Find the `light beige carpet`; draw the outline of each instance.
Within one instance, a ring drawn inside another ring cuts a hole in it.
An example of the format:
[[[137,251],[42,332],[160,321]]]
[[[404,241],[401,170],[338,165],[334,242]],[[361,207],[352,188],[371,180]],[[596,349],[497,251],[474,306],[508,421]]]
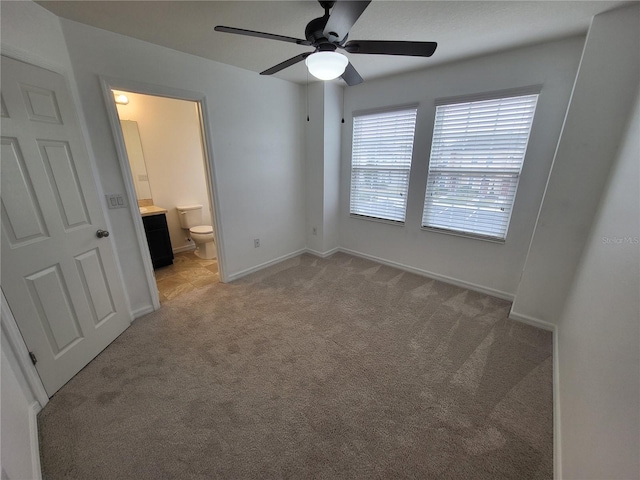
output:
[[[230,284],[218,284],[188,293],[166,303],[160,311],[142,317],[53,397],[38,417],[42,466],[45,479],[112,479],[217,478],[240,479],[289,478],[357,479],[396,478],[452,479],[552,479],[552,340],[549,332],[507,320],[510,303],[341,253],[324,260],[305,254]]]

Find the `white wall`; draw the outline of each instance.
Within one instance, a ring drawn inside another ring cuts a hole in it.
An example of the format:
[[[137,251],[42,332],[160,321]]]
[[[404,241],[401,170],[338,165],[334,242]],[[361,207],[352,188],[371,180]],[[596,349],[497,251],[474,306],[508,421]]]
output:
[[[2,430],[0,436],[1,466],[8,479],[31,479],[40,478],[39,464],[37,447],[37,430],[35,426],[35,414],[40,410],[40,406],[25,381],[14,354],[4,335],[2,339],[1,366],[1,375],[0,422]]]
[[[203,205],[202,225],[212,225],[212,215],[206,178],[205,161],[202,148],[199,116],[194,102],[141,94],[127,93],[129,100],[128,105],[117,105],[120,120],[131,120],[137,122],[152,197],[154,205],[167,209],[167,219],[171,243],[174,251],[182,251],[194,248],[194,244],[186,240],[188,233],[180,227],[179,216],[175,206],[198,204]]]
[[[306,234],[307,247],[319,254],[325,254],[339,247],[339,196],[341,149],[342,88],[337,81],[331,82],[316,82],[308,86],[309,120],[306,124],[306,142],[305,146],[307,171],[306,186],[307,207]],[[314,227],[317,232],[313,234]]]
[[[584,42],[584,36],[523,48],[446,65],[418,72],[364,83],[345,90],[345,126],[343,130],[342,149],[340,245],[347,249],[404,265],[511,299],[515,293],[540,204]],[[435,110],[434,101],[438,98],[508,89],[543,84],[541,92],[506,243],[501,244],[426,231],[420,228]],[[419,103],[405,227],[349,217],[349,196],[352,120],[352,111]]]
[[[124,192],[124,185],[98,81],[99,75],[197,92],[206,96],[216,178],[213,188],[217,189],[222,230],[218,245],[223,242],[226,273],[231,276],[305,247],[305,219],[303,125],[301,114],[303,110],[301,87],[275,78],[271,78],[66,20],[61,21],[95,152],[100,161],[98,165],[100,177],[105,192]],[[141,264],[142,259],[134,233],[131,215],[127,209],[109,210],[119,258],[123,266],[125,282],[134,310],[150,305],[151,301],[145,287],[146,281]],[[261,238],[261,248],[253,248],[253,238]]]
[[[640,221],[640,93],[636,97],[634,111],[623,139],[597,215],[590,234],[558,327],[558,338],[560,385],[562,469],[564,479],[632,479],[640,476]]]
[[[316,252],[323,253],[323,239],[324,179],[324,82],[315,82],[306,86],[306,101],[308,105],[308,121],[305,121],[305,145],[306,167],[306,247]],[[315,227],[316,235],[312,234]]]
[[[615,156],[640,78],[638,50],[640,43],[640,7],[636,5],[594,16],[587,38],[573,92],[550,177],[512,312],[517,315],[557,323],[599,202],[611,164]]]
[[[40,66],[48,66],[60,73],[70,73],[70,62],[58,17],[34,3],[25,1],[26,2],[1,2],[1,28],[0,33],[2,52],[10,55],[14,52],[18,52]]]
[[[324,164],[323,227],[323,252],[331,251],[339,246],[339,212],[341,160],[341,137],[343,125],[341,122],[343,114],[342,110],[344,89],[341,85],[342,80],[337,80],[333,82],[325,82],[324,111]]]

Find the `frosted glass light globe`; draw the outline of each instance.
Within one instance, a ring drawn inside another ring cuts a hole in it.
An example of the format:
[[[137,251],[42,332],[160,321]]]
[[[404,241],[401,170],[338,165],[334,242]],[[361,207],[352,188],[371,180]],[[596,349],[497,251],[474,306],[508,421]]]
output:
[[[314,53],[308,57],[305,61],[309,71],[313,76],[321,80],[331,80],[341,76],[344,72],[349,62],[346,56],[336,52],[326,51],[322,51]]]

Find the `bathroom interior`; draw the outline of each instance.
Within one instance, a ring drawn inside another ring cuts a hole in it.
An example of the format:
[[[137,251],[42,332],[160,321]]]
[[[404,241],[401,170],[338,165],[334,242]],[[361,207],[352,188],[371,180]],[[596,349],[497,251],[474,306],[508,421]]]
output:
[[[192,101],[114,90],[114,96],[124,140],[140,212],[142,218],[161,303],[195,289],[205,287],[219,281],[217,257],[212,217],[210,186],[207,175],[200,117],[197,104]]]

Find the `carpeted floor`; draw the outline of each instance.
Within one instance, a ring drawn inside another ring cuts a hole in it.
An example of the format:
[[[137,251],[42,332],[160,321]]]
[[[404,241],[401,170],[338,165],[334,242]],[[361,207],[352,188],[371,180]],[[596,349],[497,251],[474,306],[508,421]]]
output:
[[[421,478],[428,479],[552,479],[552,334],[507,319],[510,303],[348,255],[337,254],[325,260],[304,254],[230,284],[214,284],[169,301],[161,309],[138,320],[54,396],[38,417],[42,466],[45,479],[213,479],[264,479],[268,478],[331,479]]]

